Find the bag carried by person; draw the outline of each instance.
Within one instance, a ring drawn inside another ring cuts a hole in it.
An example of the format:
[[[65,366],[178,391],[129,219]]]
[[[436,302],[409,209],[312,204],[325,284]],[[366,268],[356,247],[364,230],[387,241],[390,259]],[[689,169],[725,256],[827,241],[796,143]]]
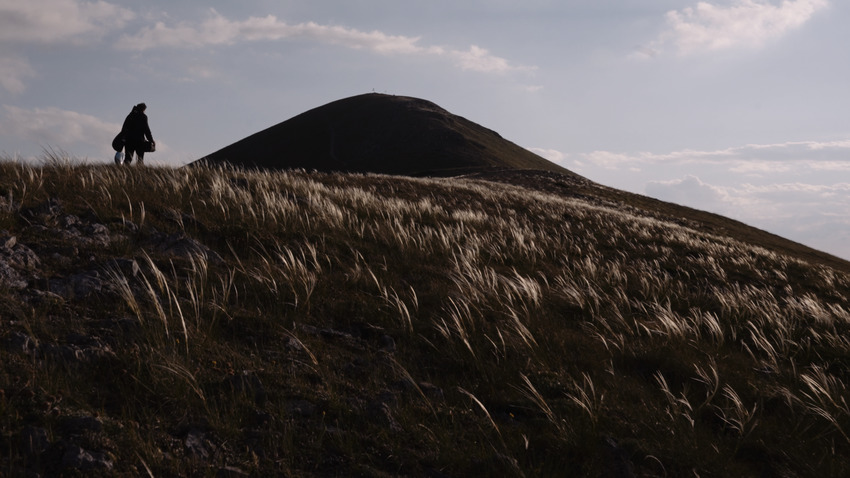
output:
[[[155,152],[155,142],[151,141],[144,141],[143,146],[143,151],[147,153],[148,152]]]
[[[119,152],[124,148],[125,140],[122,130],[113,140],[112,143],[112,148],[117,152]]]

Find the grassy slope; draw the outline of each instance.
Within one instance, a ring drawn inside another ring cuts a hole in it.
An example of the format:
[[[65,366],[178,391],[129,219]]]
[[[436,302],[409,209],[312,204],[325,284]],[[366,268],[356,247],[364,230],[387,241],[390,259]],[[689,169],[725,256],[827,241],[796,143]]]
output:
[[[830,267],[845,272],[850,272],[850,262],[826,253],[720,215],[600,185],[575,174],[566,175],[545,171],[527,170],[523,171],[495,171],[469,175],[469,177],[507,183],[566,197],[576,197],[617,208],[634,208],[638,214],[662,218],[710,234],[731,237],[746,243],[757,244],[772,251],[797,258],[805,261]]]
[[[850,472],[850,412],[846,400],[850,354],[850,278],[845,272],[690,227],[678,217],[668,220],[582,193],[569,197],[477,180],[319,174],[56,166],[37,169],[0,163],[0,232],[35,251],[41,259],[26,288],[0,290],[3,344],[25,335],[39,345],[27,348],[0,346],[0,447],[0,473],[65,470],[50,451],[72,443],[110,457],[115,475],[214,475],[227,467],[254,474],[395,476],[554,475],[569,470],[580,476],[678,476],[842,476]],[[55,228],[67,228],[67,214],[108,227],[108,246],[76,244],[73,255]],[[111,279],[90,298],[37,291],[85,269]],[[48,353],[54,347],[83,342],[105,344],[112,352],[86,360]],[[51,445],[44,454],[29,454],[21,441],[31,427],[47,430]],[[81,435],[67,431],[69,417],[95,417],[103,425]],[[194,247],[162,246],[166,234]],[[200,436],[206,458],[188,445]],[[136,259],[138,273],[115,258]]]

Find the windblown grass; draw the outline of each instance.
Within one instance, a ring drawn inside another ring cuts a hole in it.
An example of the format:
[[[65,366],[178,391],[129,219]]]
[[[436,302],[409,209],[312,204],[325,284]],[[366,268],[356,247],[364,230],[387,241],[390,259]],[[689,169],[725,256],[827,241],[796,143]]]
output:
[[[850,277],[845,273],[731,238],[698,231],[678,219],[587,198],[569,198],[486,181],[219,169],[122,168],[80,165],[28,166],[0,163],[0,227],[26,243],[50,242],[22,220],[21,211],[59,197],[67,212],[97,218],[117,237],[108,249],[84,251],[103,267],[114,287],[94,304],[63,299],[61,309],[74,320],[58,324],[55,309],[32,309],[11,291],[1,291],[7,331],[24,331],[42,341],[57,340],[67,328],[95,331],[94,322],[129,317],[139,322],[140,335],[115,337],[115,357],[106,369],[64,368],[46,359],[22,361],[9,351],[2,353],[2,430],[7,442],[31,422],[52,426],[51,416],[33,418],[20,397],[61,395],[77,409],[115,422],[109,430],[116,474],[209,474],[227,464],[258,475],[395,474],[510,474],[529,477],[570,471],[577,475],[603,475],[622,465],[642,476],[844,476],[850,472],[850,418],[846,387],[850,380]],[[218,452],[205,462],[182,459],[171,443],[181,426],[203,426]],[[180,254],[152,247],[146,240],[156,232],[185,235],[206,247]],[[106,265],[113,256],[135,259],[138,274]],[[0,466],[11,471],[23,465],[16,451]],[[46,273],[59,276],[69,271],[48,263]],[[16,309],[26,318],[6,317]]]

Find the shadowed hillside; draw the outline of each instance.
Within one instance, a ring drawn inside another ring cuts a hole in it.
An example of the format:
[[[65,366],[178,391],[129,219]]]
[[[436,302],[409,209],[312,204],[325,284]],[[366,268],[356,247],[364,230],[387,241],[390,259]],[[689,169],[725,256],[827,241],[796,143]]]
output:
[[[810,261],[791,246],[757,242],[764,236],[722,218],[629,195],[566,176],[527,172],[510,178],[505,171],[487,179],[411,177],[194,167],[182,169],[55,165],[40,168],[0,162],[0,469],[1,476],[366,476],[843,477],[850,475],[850,339],[850,280],[844,260]]]
[[[448,176],[495,169],[536,169],[572,173],[504,139],[497,133],[449,112],[430,102],[415,98],[372,93],[343,99],[311,110],[246,138],[209,155],[199,162],[216,164],[227,163],[238,166],[274,169],[300,169],[324,171],[363,172],[415,176]]]

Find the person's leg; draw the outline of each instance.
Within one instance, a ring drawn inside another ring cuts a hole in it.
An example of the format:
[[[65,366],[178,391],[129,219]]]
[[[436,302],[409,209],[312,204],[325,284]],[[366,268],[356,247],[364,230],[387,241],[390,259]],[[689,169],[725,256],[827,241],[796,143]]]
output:
[[[145,150],[141,149],[136,152],[137,156],[137,165],[139,166],[143,166],[144,164],[144,151]]]
[[[128,165],[131,164],[132,160],[133,152],[133,148],[129,145],[125,145],[125,153],[124,164]]]

